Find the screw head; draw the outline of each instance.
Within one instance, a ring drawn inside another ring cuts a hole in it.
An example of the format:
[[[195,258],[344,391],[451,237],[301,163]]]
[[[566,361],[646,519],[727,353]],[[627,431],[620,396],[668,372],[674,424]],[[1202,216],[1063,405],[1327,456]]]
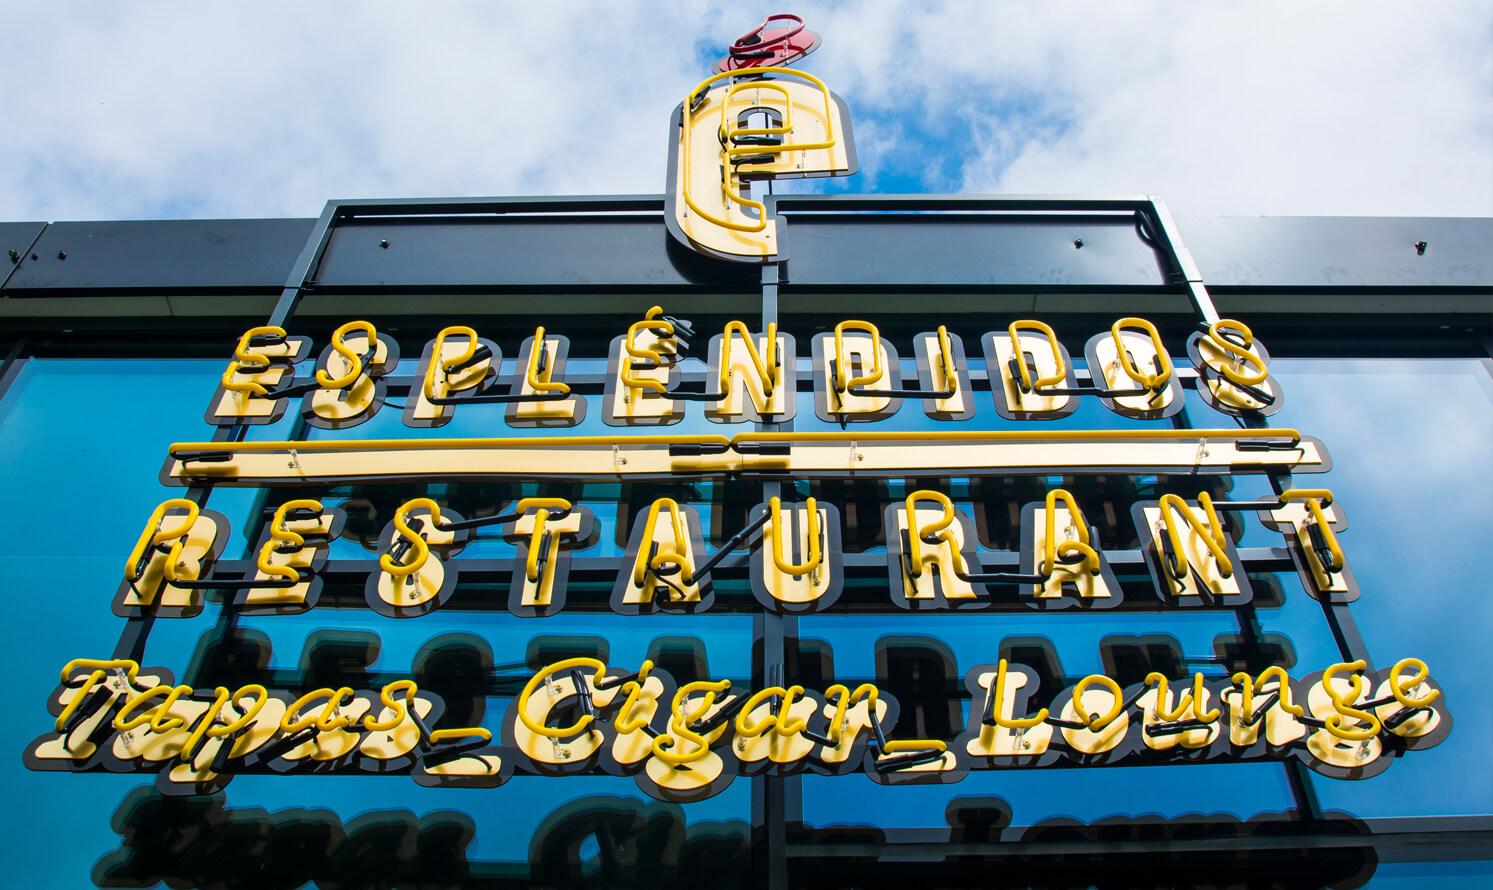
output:
[[[1081,249],[1084,245],[1084,241],[1080,238],[1078,239],[1074,239],[1073,243],[1074,249]]]
[[[379,242],[379,246],[383,249],[387,249],[390,245],[389,240],[385,239],[381,239]]]
[[[1414,244],[1418,256],[1419,255],[1424,255],[1428,246],[1428,242],[1424,240],[1419,240]]]
[[[66,260],[67,256],[66,251],[59,250],[57,254],[57,259],[62,260]]]

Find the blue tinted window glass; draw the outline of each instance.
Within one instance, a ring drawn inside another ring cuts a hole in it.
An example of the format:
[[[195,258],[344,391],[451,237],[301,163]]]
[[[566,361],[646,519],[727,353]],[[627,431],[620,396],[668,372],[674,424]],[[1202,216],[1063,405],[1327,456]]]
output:
[[[184,492],[157,480],[169,444],[210,438],[201,416],[223,367],[219,360],[30,360],[0,404],[0,471],[14,507],[0,512],[0,587],[18,594],[8,617],[14,688],[28,717],[6,723],[4,772],[13,795],[29,802],[0,816],[13,881],[25,886],[77,886],[96,881],[145,885],[167,880],[197,884],[241,881],[245,868],[294,885],[333,874],[373,881],[374,850],[399,838],[431,848],[427,864],[451,876],[526,874],[533,856],[557,883],[596,874],[617,856],[594,841],[610,819],[624,827],[644,825],[686,857],[701,844],[744,852],[749,841],[751,780],[740,778],[714,798],[686,806],[659,803],[642,792],[632,778],[599,775],[558,779],[521,776],[494,790],[426,789],[401,776],[238,776],[216,796],[166,801],[154,789],[153,775],[34,773],[21,766],[19,753],[47,727],[43,706],[64,661],[74,657],[109,657],[126,623],[109,609],[126,557],[155,504]],[[612,664],[634,669],[665,640],[700,653],[704,672],[745,682],[751,675],[751,616],[742,614],[638,617],[576,612],[530,622],[508,615],[503,590],[490,607],[442,610],[408,621],[385,618],[358,604],[320,607],[301,615],[242,617],[227,627],[215,592],[199,617],[155,620],[145,644],[144,665],[167,667],[200,688],[215,683],[213,653],[226,643],[251,650],[282,689],[306,688],[305,671],[327,642],[364,647],[365,664],[344,666],[376,685],[405,676],[434,656],[473,652],[490,663],[493,682],[510,686],[528,679],[533,649],[601,640]],[[258,533],[264,492],[220,486],[206,505],[225,514],[233,528],[224,559],[244,558]],[[291,847],[284,860],[246,863],[233,854],[252,847],[230,844],[216,848],[185,842],[205,825]],[[512,698],[497,694],[470,704],[475,720],[498,736]],[[352,437],[426,435],[401,427],[398,412],[387,408],[368,426],[338,433]],[[599,485],[581,498],[613,530],[619,487]],[[293,411],[279,423],[250,430],[251,439],[282,439],[298,435]],[[475,556],[512,557],[512,545],[483,539],[472,549]],[[295,849],[325,830],[334,852],[310,856]],[[371,551],[345,539],[334,546],[336,558],[371,558]],[[605,534],[586,553],[613,556],[621,551]],[[564,851],[588,836],[592,854],[573,861]],[[503,435],[500,417],[494,430],[458,426],[458,435]],[[163,858],[151,844],[175,844],[178,852]],[[711,503],[707,484],[700,505],[708,523]],[[398,867],[427,865],[420,855]]]

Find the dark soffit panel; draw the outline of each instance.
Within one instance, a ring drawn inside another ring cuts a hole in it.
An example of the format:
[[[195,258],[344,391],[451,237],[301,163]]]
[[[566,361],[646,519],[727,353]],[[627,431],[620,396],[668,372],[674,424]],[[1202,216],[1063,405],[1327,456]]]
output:
[[[1252,289],[1493,287],[1493,218],[1245,217],[1180,217],[1176,223],[1202,272],[1204,281],[1213,287],[1235,287]],[[1417,251],[1417,242],[1425,242],[1424,253]]]
[[[520,290],[529,287],[587,290],[697,288],[734,291],[756,289],[758,267],[706,259],[673,242],[656,215],[581,216],[573,215],[469,219],[442,217],[354,220],[339,224],[315,278],[325,288]],[[970,214],[847,213],[833,212],[786,215],[789,286],[862,288],[935,286],[1026,289],[1147,289],[1163,282],[1156,256],[1124,219],[1076,216],[1004,217]],[[1265,292],[1312,289],[1379,290],[1493,288],[1493,218],[1182,218],[1177,227],[1211,287]],[[19,297],[120,293],[278,292],[311,231],[313,219],[0,223],[0,238],[24,256],[11,268],[5,293]]]
[[[787,213],[788,281],[798,286],[986,286],[994,288],[1077,288],[1086,289],[1158,287],[1166,282],[1156,252],[1141,239],[1132,219],[1114,216],[857,213]]]
[[[198,292],[219,289],[274,292],[282,288],[292,263],[308,238],[315,219],[242,219],[232,220],[93,221],[52,223],[45,228],[31,252],[38,258],[25,257],[6,284],[7,295],[21,297],[66,292],[105,290],[126,293]]]
[[[475,219],[435,218],[354,220],[337,226],[315,277],[317,287],[343,289],[371,288],[472,290],[521,289],[530,287],[605,288],[657,288],[704,287],[726,289],[756,288],[761,276],[756,267],[704,258],[674,241],[657,215],[569,215],[561,217],[519,216]]]

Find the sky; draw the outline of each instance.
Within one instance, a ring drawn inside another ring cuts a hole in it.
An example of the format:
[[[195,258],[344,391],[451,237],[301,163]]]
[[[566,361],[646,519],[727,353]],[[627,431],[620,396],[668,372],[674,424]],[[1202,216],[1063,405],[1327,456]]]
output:
[[[46,3],[0,0],[6,38],[0,58],[0,220],[315,216],[328,198],[662,193],[669,113],[734,38],[774,11],[797,11],[825,41],[801,66],[822,78],[851,108],[862,172],[809,188],[876,193],[1158,194],[1185,215],[1493,216],[1493,2],[1030,2],[692,3],[458,2]]]

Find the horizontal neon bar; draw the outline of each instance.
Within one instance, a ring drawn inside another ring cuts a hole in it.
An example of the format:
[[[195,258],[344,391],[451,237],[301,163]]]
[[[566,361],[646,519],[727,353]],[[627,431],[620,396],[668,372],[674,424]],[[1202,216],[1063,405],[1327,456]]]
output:
[[[308,484],[457,477],[588,480],[670,478],[748,473],[815,478],[851,476],[882,477],[915,474],[980,475],[1077,472],[1170,473],[1221,472],[1325,472],[1331,464],[1323,444],[1292,429],[1260,430],[1045,430],[900,432],[744,433],[733,436],[654,436],[202,442],[172,444],[161,477],[164,483],[181,485],[200,480],[229,485]],[[1252,440],[1283,446],[1261,450]],[[685,446],[691,453],[671,452],[671,446]]]

